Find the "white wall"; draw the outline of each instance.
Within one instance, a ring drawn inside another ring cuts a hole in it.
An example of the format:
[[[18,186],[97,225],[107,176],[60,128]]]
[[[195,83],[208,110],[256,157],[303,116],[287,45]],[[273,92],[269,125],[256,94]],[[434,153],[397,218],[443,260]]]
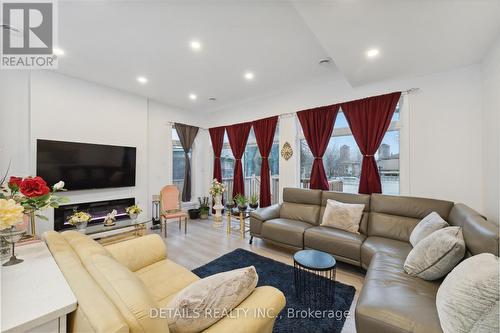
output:
[[[166,106],[141,97],[85,81],[46,71],[23,72],[19,71],[2,71],[0,78],[0,111],[1,118],[0,139],[0,172],[4,172],[11,158],[12,162],[10,174],[24,176],[36,174],[36,139],[46,139],[116,145],[132,146],[137,148],[136,186],[123,188],[74,191],[64,193],[73,203],[132,197],[146,210],[145,218],[151,216],[151,197],[164,185],[170,183],[172,174],[171,123],[178,122],[196,124],[197,120],[181,110]],[[49,222],[39,221],[37,225],[37,234],[53,228],[53,209],[48,209],[43,213],[49,218]],[[193,176],[206,183],[205,175],[201,170],[206,168],[201,164],[200,169],[193,165]],[[200,159],[203,159],[205,140],[197,144],[200,148]],[[198,186],[196,195],[202,195],[203,186]]]
[[[500,222],[500,198],[499,194],[500,182],[499,172],[500,160],[500,137],[499,133],[500,129],[500,37],[488,52],[481,65],[483,98],[482,119],[483,128],[482,135],[483,163],[483,185],[484,213],[489,219]]]
[[[215,112],[210,118],[214,120],[213,126],[241,122],[279,114],[294,112],[318,106],[331,104],[411,88],[420,88],[419,92],[408,95],[406,99],[408,111],[406,125],[401,131],[401,147],[407,147],[405,161],[401,161],[401,176],[405,183],[401,189],[401,194],[444,199],[465,203],[480,211],[484,211],[482,185],[481,87],[480,66],[474,65],[447,72],[404,80],[395,80],[353,88],[344,80],[312,84],[284,94],[264,98]],[[296,144],[294,151],[295,155],[299,154],[295,129],[289,125],[283,126],[283,116],[280,125],[280,146],[285,140]],[[280,177],[280,183],[290,185],[298,185],[297,173],[285,171]],[[281,165],[293,165],[280,159],[280,173],[282,170]]]
[[[29,80],[30,76],[28,71],[0,71],[0,177],[3,177],[10,163],[10,175],[19,174],[24,175],[30,173],[29,164],[30,155],[27,152],[29,151],[30,141],[29,97]]]

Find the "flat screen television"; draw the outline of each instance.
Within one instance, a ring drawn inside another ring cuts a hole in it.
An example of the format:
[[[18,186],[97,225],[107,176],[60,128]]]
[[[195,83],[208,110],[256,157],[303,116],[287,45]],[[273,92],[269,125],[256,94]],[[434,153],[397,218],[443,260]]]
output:
[[[37,175],[45,179],[50,186],[61,180],[65,181],[65,188],[69,190],[77,190],[122,187],[135,186],[136,164],[136,147],[130,147],[83,143],[43,140],[37,139],[37,148],[36,163]]]

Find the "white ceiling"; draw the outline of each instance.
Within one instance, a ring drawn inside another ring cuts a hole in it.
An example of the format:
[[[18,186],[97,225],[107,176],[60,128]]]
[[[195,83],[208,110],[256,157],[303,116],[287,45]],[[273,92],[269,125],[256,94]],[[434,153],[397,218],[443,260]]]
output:
[[[289,1],[200,1],[59,1],[59,43],[66,53],[59,61],[59,72],[144,96],[164,103],[201,114],[211,110],[318,81],[345,79],[354,86],[389,78],[425,74],[479,62],[500,30],[500,0],[440,1],[385,0]],[[380,57],[369,61],[365,58],[365,50],[371,47],[380,47]],[[194,53],[189,46],[190,40],[200,40],[203,50]],[[251,82],[244,81],[243,74],[247,69],[255,73],[255,79]],[[335,64],[324,66],[318,65],[318,60],[331,56]],[[138,75],[146,76],[150,82],[142,86],[135,80]],[[193,102],[187,97],[192,92],[199,98]],[[208,101],[209,97],[217,97],[216,103]]]

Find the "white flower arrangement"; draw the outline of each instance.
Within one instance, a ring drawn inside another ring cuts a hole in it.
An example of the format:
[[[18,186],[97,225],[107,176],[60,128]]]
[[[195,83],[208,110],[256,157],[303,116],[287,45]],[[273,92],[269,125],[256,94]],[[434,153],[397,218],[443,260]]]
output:
[[[23,206],[12,199],[0,199],[0,230],[2,230],[10,228],[21,222],[22,222],[24,214],[24,210]]]
[[[85,212],[75,212],[73,215],[72,214],[68,220],[68,223],[75,225],[80,223],[89,222],[91,219],[91,215]]]
[[[213,179],[209,192],[210,195],[212,196],[221,195],[226,191],[226,187],[224,183],[218,182],[218,180],[217,179]]]
[[[142,211],[142,209],[137,205],[133,205],[126,208],[126,213],[130,215],[137,215],[141,213]]]

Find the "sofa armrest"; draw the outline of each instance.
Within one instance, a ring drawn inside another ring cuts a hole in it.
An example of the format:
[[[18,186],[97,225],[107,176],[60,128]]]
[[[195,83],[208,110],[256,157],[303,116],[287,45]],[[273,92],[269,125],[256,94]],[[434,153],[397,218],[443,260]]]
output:
[[[156,234],[150,234],[145,236],[139,237],[105,246],[106,250],[119,262],[124,265],[133,272],[167,258],[166,246],[162,238]]]
[[[231,311],[229,315],[223,318],[205,330],[204,332],[215,333],[271,333],[273,329],[275,320],[278,315],[284,307],[286,303],[286,299],[282,292],[275,288],[270,286],[257,287],[238,307]]]
[[[274,219],[280,217],[280,209],[281,205],[280,204],[277,204],[266,207],[257,209],[257,210],[250,212],[250,216],[258,220],[263,221]]]

